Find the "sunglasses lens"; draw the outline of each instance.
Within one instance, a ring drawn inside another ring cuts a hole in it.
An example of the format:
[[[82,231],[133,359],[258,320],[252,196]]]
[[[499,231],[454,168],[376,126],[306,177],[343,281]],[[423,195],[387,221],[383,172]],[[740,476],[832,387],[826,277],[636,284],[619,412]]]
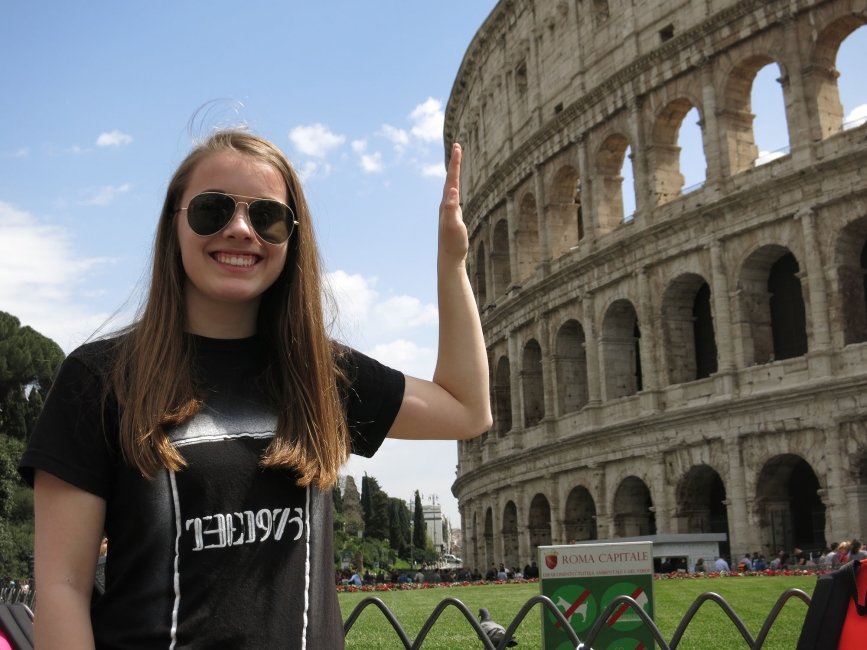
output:
[[[256,200],[250,204],[249,215],[252,226],[259,236],[266,242],[272,244],[280,244],[286,241],[291,234],[291,225],[294,220],[290,208],[276,201],[266,200]]]
[[[217,233],[231,220],[236,207],[233,199],[226,195],[214,193],[205,193],[196,196],[191,200],[187,209],[187,217],[190,228],[198,235],[207,236]]]

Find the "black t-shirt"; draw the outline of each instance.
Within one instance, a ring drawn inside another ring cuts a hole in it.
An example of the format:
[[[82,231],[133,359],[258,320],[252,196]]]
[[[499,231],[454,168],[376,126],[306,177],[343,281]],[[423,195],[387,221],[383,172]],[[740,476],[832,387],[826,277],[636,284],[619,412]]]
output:
[[[18,469],[32,485],[34,469],[41,469],[106,500],[105,532],[110,541],[105,571],[107,588],[91,610],[97,649],[109,650],[155,648],[296,649],[343,648],[342,621],[333,582],[331,493],[298,486],[293,472],[261,469],[259,462],[274,433],[277,417],[255,388],[267,361],[259,339],[221,340],[190,337],[196,351],[196,376],[207,397],[200,413],[168,434],[189,465],[180,472],[161,470],[151,482],[120,458],[117,401],[102,398],[103,365],[111,362],[111,341],[79,347],[61,366]],[[379,448],[400,408],[404,390],[404,375],[351,350],[342,362],[353,383],[343,394],[354,453],[369,457]]]

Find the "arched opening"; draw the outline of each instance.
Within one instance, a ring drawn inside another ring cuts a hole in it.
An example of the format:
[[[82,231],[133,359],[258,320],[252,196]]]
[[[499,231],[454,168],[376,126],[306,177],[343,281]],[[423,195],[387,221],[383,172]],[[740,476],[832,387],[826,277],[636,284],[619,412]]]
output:
[[[597,155],[596,170],[597,181],[594,187],[598,186],[598,215],[600,232],[606,233],[616,229],[624,220],[624,193],[623,189],[624,179],[622,175],[627,152],[630,146],[627,138],[619,134],[612,134],[603,143]]]
[[[792,454],[784,454],[770,459],[762,469],[758,480],[756,495],[763,543],[771,553],[781,550],[790,551],[796,547],[804,551],[821,550],[825,544],[825,507],[818,494],[821,486],[816,474],[808,462],[799,456]]]
[[[508,225],[505,219],[501,219],[495,224],[492,243],[491,260],[493,279],[493,290],[495,297],[499,297],[507,292],[511,285],[511,274],[508,235]]]
[[[552,251],[552,257],[557,258],[567,253],[578,244],[583,235],[583,229],[579,173],[574,167],[568,166],[562,168],[555,174],[550,192],[550,202],[548,212],[548,219]]]
[[[494,536],[492,514],[492,509],[489,507],[486,511],[485,517],[484,532],[485,563],[485,567],[488,568],[493,564],[495,564],[494,547]]]
[[[836,244],[835,258],[839,283],[839,302],[842,315],[843,336],[845,345],[867,341],[867,217],[863,217],[847,225],[841,232]]]
[[[793,256],[776,268],[772,287],[770,278],[772,268],[783,258],[791,255],[790,250],[778,245],[767,245],[753,252],[746,260],[741,270],[738,286],[740,329],[750,333],[750,337],[744,341],[744,353],[746,365],[762,364],[785,357],[777,356],[775,346],[778,340],[785,348],[784,355],[800,349],[806,350],[806,318],[802,295],[800,291],[800,281],[796,276],[797,261],[792,265]],[[771,307],[772,291],[778,295],[774,303],[774,316]],[[799,285],[795,291],[795,281]]]
[[[512,501],[508,501],[504,507],[503,522],[503,532],[504,554],[503,563],[508,567],[517,566],[520,561],[518,524],[517,510],[515,505]]]
[[[530,554],[534,558],[538,556],[537,550],[539,546],[549,546],[552,544],[551,527],[551,515],[549,502],[543,494],[537,494],[533,499],[530,506],[529,519],[530,545],[531,545]]]
[[[821,138],[825,138],[848,128],[855,128],[867,121],[867,105],[863,100],[863,54],[867,41],[867,29],[862,28],[866,22],[864,17],[853,13],[843,17],[824,28],[817,38],[810,65],[805,72],[805,81],[813,90],[812,94],[815,98]]]
[[[729,533],[725,486],[719,474],[711,466],[703,464],[691,468],[682,478],[677,490],[677,506],[678,532],[683,534],[704,533]],[[720,544],[720,554],[727,557],[730,552],[728,539]]]
[[[608,309],[603,320],[600,342],[602,347],[605,396],[606,401],[634,394],[643,389],[640,359],[640,331],[636,311],[628,300],[622,299],[614,302]]]
[[[691,190],[704,181],[706,167],[700,126],[697,124],[699,117],[698,111],[688,99],[680,98],[669,103],[658,115],[652,131],[652,143],[648,155],[648,160],[652,173],[657,205],[661,205],[681,195],[686,185]],[[685,175],[688,171],[691,175],[688,183]]]
[[[512,428],[512,413],[510,363],[508,357],[502,355],[497,364],[493,389],[494,397],[494,405],[495,429],[498,437],[504,437]]]
[[[565,516],[565,533],[567,542],[598,539],[597,532],[596,506],[592,496],[584,486],[576,486],[570,493],[566,501]]]
[[[710,301],[710,287],[701,275],[689,273],[680,276],[670,283],[663,296],[662,306],[663,328],[669,384],[678,384],[708,377],[717,370],[717,355]]]
[[[527,192],[522,199],[520,205],[517,240],[519,275],[520,282],[524,282],[534,274],[537,266],[541,261],[536,200],[533,194]]]
[[[620,483],[615,494],[614,503],[614,509],[615,537],[632,537],[656,534],[655,514],[652,510],[653,506],[650,491],[646,485],[639,477],[629,476]]]
[[[544,396],[542,358],[542,353],[540,345],[535,339],[531,339],[526,344],[524,348],[521,373],[524,408],[524,427],[532,427],[541,421],[544,415]]]
[[[621,175],[623,179],[621,186],[621,193],[623,209],[623,223],[632,221],[637,207],[636,188],[634,174],[634,154],[630,145],[625,152],[624,163],[621,169]]]
[[[780,360],[802,356],[807,353],[806,314],[800,279],[796,276],[799,272],[799,265],[793,254],[789,253],[779,259],[771,268],[768,281],[768,291],[770,295],[770,307],[775,359]]]
[[[744,60],[731,72],[725,91],[725,110],[724,115],[729,172],[733,174],[770,161],[788,153],[788,131],[784,96],[774,79],[781,78],[779,67],[773,59],[764,55],[756,55]],[[754,102],[764,108],[762,114],[758,117],[751,112]]]
[[[575,320],[568,320],[558,331],[556,342],[555,365],[557,382],[558,414],[562,415],[579,410],[589,401],[589,391],[587,375],[587,366],[585,346],[585,335],[581,324]]]
[[[479,309],[483,308],[487,302],[486,291],[486,263],[484,242],[480,242],[477,250],[475,280],[476,278],[476,292]]]

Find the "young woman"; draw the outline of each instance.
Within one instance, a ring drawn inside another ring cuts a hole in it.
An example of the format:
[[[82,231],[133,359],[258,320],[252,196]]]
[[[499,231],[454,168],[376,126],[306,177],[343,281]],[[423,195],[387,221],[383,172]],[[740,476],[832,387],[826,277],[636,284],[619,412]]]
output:
[[[328,339],[323,322],[319,265],[311,220],[297,175],[275,145],[242,131],[222,131],[193,149],[169,183],[156,237],[150,294],[138,320],[119,336],[82,346],[63,363],[21,463],[22,475],[35,483],[37,615],[35,629],[38,650],[58,648],[329,648],[343,648],[341,619],[334,588],[330,491],[350,452],[371,456],[385,438],[460,439],[479,435],[491,425],[484,343],[465,268],[468,240],[459,205],[460,146],[452,148],[440,213],[438,250],[439,352],[433,382],[407,377]],[[91,588],[103,531],[112,545],[106,564],[106,591],[91,608]]]

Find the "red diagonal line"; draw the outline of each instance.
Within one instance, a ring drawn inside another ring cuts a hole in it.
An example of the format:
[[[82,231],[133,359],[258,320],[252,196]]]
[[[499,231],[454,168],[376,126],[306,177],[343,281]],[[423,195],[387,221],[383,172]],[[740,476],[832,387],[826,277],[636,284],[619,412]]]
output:
[[[571,616],[590,595],[590,590],[585,590],[577,600],[568,608],[564,614],[564,618],[568,621]],[[560,628],[562,624],[558,621],[555,625],[556,628]]]
[[[611,626],[625,613],[629,606],[628,604],[624,603],[612,616],[608,621],[608,625]],[[642,589],[639,587],[631,594],[631,598],[635,599],[642,593]]]
[[[638,647],[637,645],[636,650],[643,650],[647,647],[641,642],[639,642]]]

